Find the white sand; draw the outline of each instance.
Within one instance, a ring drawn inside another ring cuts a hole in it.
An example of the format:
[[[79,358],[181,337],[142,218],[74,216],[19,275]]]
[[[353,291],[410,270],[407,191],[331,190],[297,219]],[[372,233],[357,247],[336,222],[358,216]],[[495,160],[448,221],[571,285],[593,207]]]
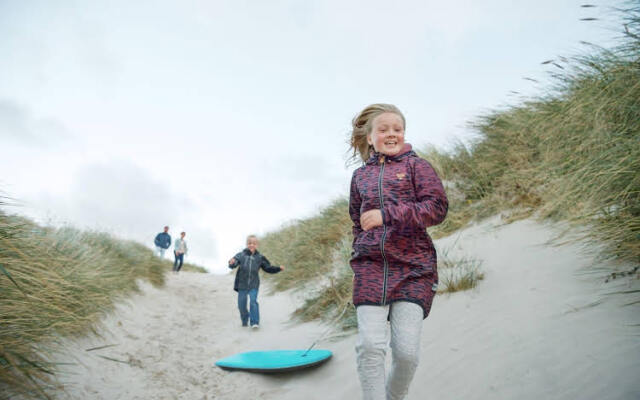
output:
[[[438,242],[440,248],[455,246],[449,253],[476,257],[483,260],[484,279],[475,290],[437,297],[423,330],[421,362],[408,399],[640,399],[640,316],[638,305],[622,306],[628,299],[623,296],[611,296],[604,293],[638,286],[638,281],[618,280],[604,284],[605,272],[593,273],[593,260],[578,246],[551,247],[543,244],[551,237],[551,229],[528,220],[495,228],[495,219]],[[242,351],[273,349],[303,349],[326,329],[322,324],[289,324],[289,314],[295,307],[289,294],[260,295],[261,328],[256,331],[240,327],[232,275],[223,276],[183,273],[178,276],[168,276],[167,286],[159,290],[143,284],[143,291],[105,320],[103,338],[86,338],[67,342],[68,353],[58,356],[57,362],[75,362],[62,377],[67,393],[58,396],[65,399],[277,399],[282,400],[359,399],[359,388],[355,368],[354,335],[337,342],[325,341],[316,346],[334,351],[334,358],[318,368],[282,375],[265,375],[224,371],[213,365],[216,359]],[[92,352],[85,349],[109,344],[117,345]],[[101,355],[125,362],[111,361]]]

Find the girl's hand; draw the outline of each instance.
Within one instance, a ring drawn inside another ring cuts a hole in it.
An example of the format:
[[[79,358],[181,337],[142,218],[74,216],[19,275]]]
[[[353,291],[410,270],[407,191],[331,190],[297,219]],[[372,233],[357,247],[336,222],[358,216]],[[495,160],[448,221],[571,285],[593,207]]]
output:
[[[233,259],[230,259],[228,263],[230,264],[230,265],[235,263],[236,262],[235,258],[231,258]]]
[[[367,231],[375,227],[383,225],[382,214],[379,209],[372,209],[362,214],[360,218],[360,223],[362,228]]]
[[[280,268],[282,272],[285,268],[282,264],[280,267]]]

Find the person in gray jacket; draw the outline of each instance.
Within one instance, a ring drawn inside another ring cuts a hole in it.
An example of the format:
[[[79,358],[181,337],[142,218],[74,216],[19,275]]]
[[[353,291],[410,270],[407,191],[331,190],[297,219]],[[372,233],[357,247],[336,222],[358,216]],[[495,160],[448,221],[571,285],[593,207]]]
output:
[[[235,277],[234,290],[238,292],[238,308],[239,308],[242,326],[247,326],[249,322],[252,328],[258,328],[260,319],[257,298],[260,281],[258,271],[261,269],[268,273],[277,273],[284,270],[284,266],[272,266],[267,258],[257,251],[258,243],[258,238],[254,235],[247,236],[247,247],[243,251],[236,254],[233,258],[229,260],[229,268],[233,269],[239,267]],[[247,311],[247,295],[250,300],[249,311]]]

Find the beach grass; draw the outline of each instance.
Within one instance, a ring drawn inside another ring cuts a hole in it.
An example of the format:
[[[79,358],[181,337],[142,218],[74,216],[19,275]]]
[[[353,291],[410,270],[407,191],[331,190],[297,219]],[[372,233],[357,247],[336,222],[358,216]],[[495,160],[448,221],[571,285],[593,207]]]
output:
[[[313,217],[290,222],[279,230],[267,234],[260,239],[261,251],[275,264],[281,264],[288,268],[286,273],[274,275],[272,281],[276,290],[284,290],[299,287],[304,283],[316,280],[322,280],[331,274],[334,268],[332,255],[335,247],[347,235],[351,233],[351,222],[348,212],[348,200],[339,198],[320,211],[318,215]]]
[[[433,230],[434,236],[445,235],[472,221],[500,213],[509,221],[530,217],[568,222],[567,230],[558,241],[581,240],[601,258],[637,265],[640,261],[640,8],[636,5],[624,11],[624,40],[611,50],[589,46],[587,54],[569,58],[562,57],[552,63],[564,65],[561,73],[553,72],[551,87],[542,95],[519,104],[479,116],[471,124],[477,136],[467,142],[457,141],[447,152],[429,146],[422,155],[432,162],[442,178],[447,182],[451,205],[447,221]]]
[[[93,231],[83,231],[69,227],[56,228],[40,226],[23,217],[13,216],[0,211],[0,400],[20,395],[26,398],[47,398],[47,390],[55,384],[56,365],[47,362],[61,337],[77,337],[95,331],[100,319],[113,308],[114,302],[138,290],[137,280],[143,279],[156,286],[164,285],[165,274],[171,267],[171,263],[155,257],[150,249],[136,242],[117,239],[109,234]],[[185,268],[195,270],[203,269],[192,265]]]
[[[438,276],[439,280],[438,293],[452,293],[472,289],[476,287],[480,281],[484,279],[484,274],[481,269],[482,261],[473,257],[465,256],[460,256],[454,257],[448,248],[438,252]]]

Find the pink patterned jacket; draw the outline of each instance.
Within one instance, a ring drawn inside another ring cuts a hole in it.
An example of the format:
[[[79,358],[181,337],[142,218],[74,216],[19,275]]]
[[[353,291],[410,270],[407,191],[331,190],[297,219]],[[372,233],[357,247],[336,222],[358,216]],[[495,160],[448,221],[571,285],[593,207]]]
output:
[[[428,316],[438,283],[436,250],[425,228],[442,223],[447,213],[448,202],[442,183],[430,164],[416,155],[406,143],[403,149],[397,156],[385,156],[374,152],[364,165],[354,171],[351,183],[349,211],[353,224],[353,251],[350,263],[354,273],[353,305],[385,305],[397,301],[413,302],[423,307],[424,319]],[[360,214],[372,209],[381,209],[384,225],[365,231],[360,227]]]

